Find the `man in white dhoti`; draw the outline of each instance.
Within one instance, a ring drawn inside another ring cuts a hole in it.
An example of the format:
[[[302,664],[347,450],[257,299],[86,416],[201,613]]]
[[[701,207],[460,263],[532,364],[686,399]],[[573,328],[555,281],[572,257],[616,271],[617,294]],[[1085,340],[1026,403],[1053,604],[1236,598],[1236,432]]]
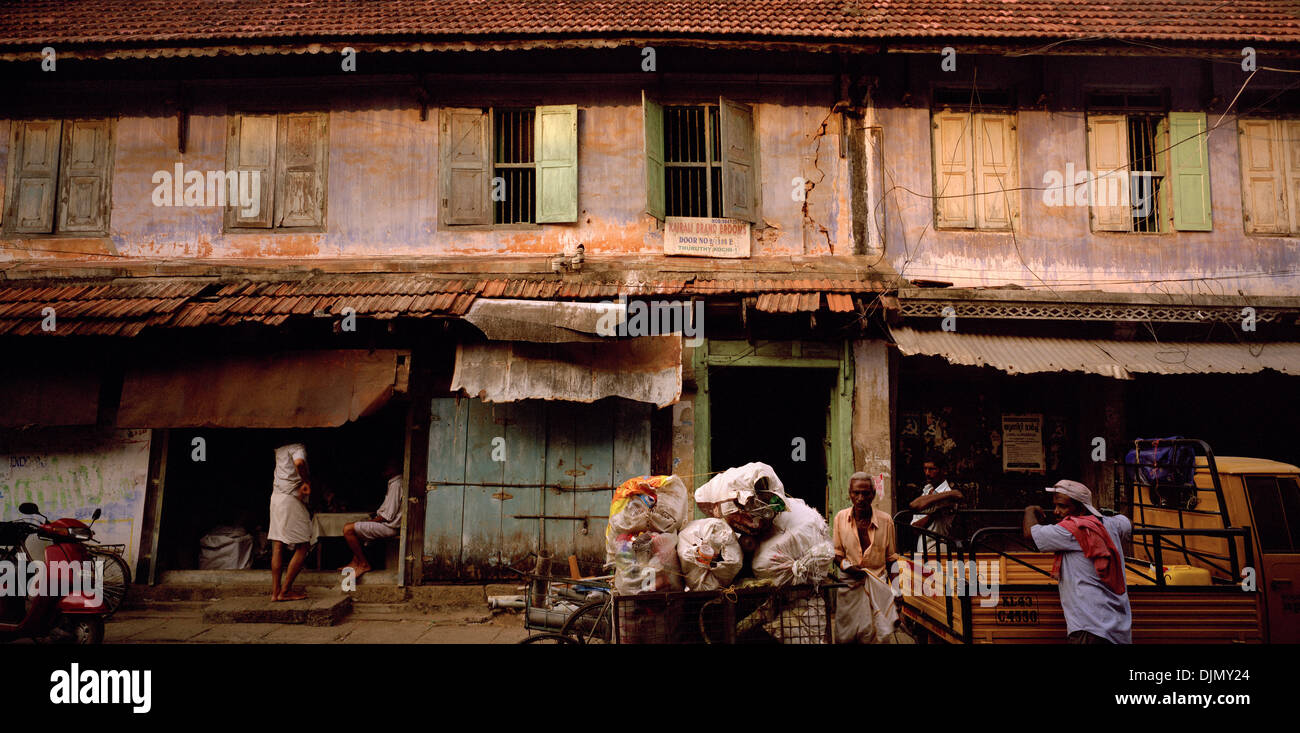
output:
[[[312,533],[310,516],[306,506],[310,491],[310,480],[305,447],[302,443],[291,443],[275,449],[275,466],[270,508],[268,539],[272,541],[272,601],[293,601],[307,598],[307,593],[293,589],[293,583],[302,568],[309,550]],[[295,547],[282,590],[281,584],[283,569],[282,549],[285,545]]]
[[[385,469],[388,480],[386,496],[378,510],[372,514],[372,520],[349,523],[344,526],[344,538],[353,553],[353,560],[341,570],[352,568],[357,578],[372,569],[364,555],[362,543],[380,539],[394,538],[398,535],[401,524],[403,503],[402,492],[403,484],[401,467],[393,462]]]

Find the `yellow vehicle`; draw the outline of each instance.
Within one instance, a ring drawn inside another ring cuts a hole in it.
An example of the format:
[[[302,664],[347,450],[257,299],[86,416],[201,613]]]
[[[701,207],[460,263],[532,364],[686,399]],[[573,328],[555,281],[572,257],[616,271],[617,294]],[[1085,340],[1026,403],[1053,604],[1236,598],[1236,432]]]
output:
[[[1271,460],[1215,456],[1208,445],[1200,440],[1161,440],[1160,446],[1186,446],[1195,452],[1192,482],[1180,483],[1143,482],[1133,464],[1120,465],[1116,507],[1133,521],[1133,544],[1124,550],[1134,643],[1300,643],[1300,467]],[[1055,555],[1036,551],[1023,537],[1021,526],[985,527],[964,540],[909,527],[901,512],[897,522],[900,551],[916,546],[924,552],[900,561],[900,616],[918,641],[938,640],[953,643],[1062,643],[1068,635],[1055,581],[1049,576]],[[1140,457],[1155,441],[1135,441]],[[918,546],[913,538],[923,535],[933,541]],[[996,604],[990,592],[996,580]]]

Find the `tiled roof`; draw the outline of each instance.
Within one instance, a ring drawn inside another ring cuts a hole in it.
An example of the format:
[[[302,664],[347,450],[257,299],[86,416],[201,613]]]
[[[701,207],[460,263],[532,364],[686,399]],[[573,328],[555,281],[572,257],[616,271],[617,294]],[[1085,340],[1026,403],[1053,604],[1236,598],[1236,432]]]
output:
[[[621,295],[688,297],[695,296],[758,296],[758,309],[774,311],[819,310],[824,298],[828,311],[853,312],[855,295],[874,295],[888,286],[882,278],[855,277],[852,272],[795,274],[791,273],[711,272],[705,277],[683,272],[665,272],[651,278],[629,278],[627,272],[595,272],[566,275],[531,273],[506,274],[496,273],[456,274],[349,272],[268,273],[261,271],[212,277],[181,276],[36,278],[0,281],[0,335],[42,334],[47,308],[55,309],[54,335],[101,335],[134,336],[147,327],[180,328],[258,323],[277,327],[293,317],[338,316],[351,307],[357,316],[382,319],[463,316],[476,298],[571,300],[617,299]]]
[[[895,39],[953,37],[1012,39],[1148,39],[1221,42],[1300,42],[1300,0],[803,0],[185,0],[0,0],[0,46],[40,46],[63,44],[209,45],[218,42],[451,38],[693,36],[808,39]]]

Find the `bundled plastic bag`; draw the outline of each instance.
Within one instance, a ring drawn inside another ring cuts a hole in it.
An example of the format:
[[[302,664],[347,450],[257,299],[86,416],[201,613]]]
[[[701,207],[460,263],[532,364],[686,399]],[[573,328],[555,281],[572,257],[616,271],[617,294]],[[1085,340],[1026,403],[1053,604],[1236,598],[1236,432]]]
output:
[[[683,589],[683,576],[677,553],[678,534],[670,532],[642,532],[635,535],[624,534],[616,536],[608,543],[615,569],[614,586],[618,593],[628,595],[651,592],[668,591],[679,591]]]
[[[741,535],[762,536],[771,528],[774,517],[784,510],[788,497],[780,480],[769,465],[757,462],[726,470],[699,487],[695,492],[695,500],[701,511],[710,517],[722,519]]]
[[[787,499],[786,511],[777,514],[773,521],[773,533],[760,543],[751,560],[756,579],[769,581],[778,586],[817,583],[827,575],[834,559],[834,548],[826,521],[822,515],[803,501],[794,497]]]
[[[627,480],[616,489],[612,499],[606,533],[607,557],[612,561],[614,552],[614,544],[619,537],[634,537],[643,532],[676,533],[686,520],[688,507],[687,490],[681,479],[674,475],[664,476],[640,476]]]
[[[744,557],[736,535],[725,521],[713,517],[691,521],[682,530],[678,538],[677,553],[687,586],[691,591],[715,590],[729,585],[741,570],[744,561]]]

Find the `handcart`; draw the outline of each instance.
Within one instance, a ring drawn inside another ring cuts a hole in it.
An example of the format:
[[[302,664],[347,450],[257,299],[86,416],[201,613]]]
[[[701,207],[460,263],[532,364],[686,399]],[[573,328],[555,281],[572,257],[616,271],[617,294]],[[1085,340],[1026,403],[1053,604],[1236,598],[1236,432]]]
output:
[[[818,585],[775,586],[764,584],[745,585],[713,591],[671,591],[612,596],[614,643],[629,644],[833,644],[837,590],[845,586],[841,582]]]

